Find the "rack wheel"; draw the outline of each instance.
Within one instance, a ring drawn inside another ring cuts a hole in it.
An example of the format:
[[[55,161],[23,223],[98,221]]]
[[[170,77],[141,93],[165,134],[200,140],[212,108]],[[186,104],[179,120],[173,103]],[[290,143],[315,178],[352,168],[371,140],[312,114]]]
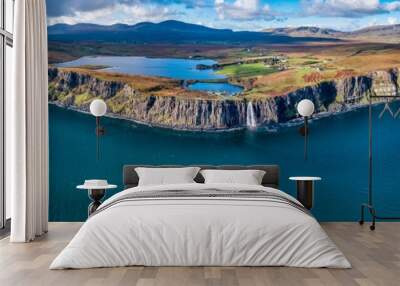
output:
[[[370,228],[371,231],[375,230],[375,226],[373,225],[371,225]]]
[[[364,223],[364,221],[360,220],[359,223],[361,225],[365,224]]]

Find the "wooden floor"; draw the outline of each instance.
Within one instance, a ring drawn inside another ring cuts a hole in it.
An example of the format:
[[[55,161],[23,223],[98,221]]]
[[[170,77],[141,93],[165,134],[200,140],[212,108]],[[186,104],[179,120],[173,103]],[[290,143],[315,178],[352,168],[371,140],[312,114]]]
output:
[[[386,286],[395,285],[400,285],[400,223],[378,223],[376,232],[371,232],[366,225],[360,226],[356,223],[329,223],[323,224],[324,228],[351,262],[354,268],[348,270],[330,269],[310,269],[279,267],[139,267],[109,268],[81,270],[48,270],[49,264],[78,230],[81,224],[77,223],[51,223],[49,233],[31,244],[10,244],[7,238],[0,241],[0,286],[7,286],[27,285],[31,286],[40,285],[72,286],[79,285],[125,285],[149,286],[158,285],[174,286],[187,285],[223,285],[230,286],[241,285],[245,286],[278,285],[300,286],[305,285],[382,285]]]

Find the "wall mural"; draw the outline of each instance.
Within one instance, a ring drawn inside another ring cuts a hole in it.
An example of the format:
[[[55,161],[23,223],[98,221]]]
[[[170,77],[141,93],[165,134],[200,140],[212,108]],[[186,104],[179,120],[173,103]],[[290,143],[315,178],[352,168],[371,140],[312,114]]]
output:
[[[47,0],[49,49],[50,187],[50,221],[80,221],[86,219],[87,193],[74,188],[85,179],[102,178],[119,185],[119,190],[108,192],[108,196],[122,189],[122,165],[129,164],[279,164],[281,168],[281,189],[295,195],[295,186],[287,177],[298,175],[320,176],[324,179],[316,185],[314,213],[319,220],[358,220],[359,206],[366,198],[368,182],[368,126],[367,97],[377,86],[389,90],[398,90],[398,75],[400,63],[400,35],[396,23],[400,14],[393,1],[332,1],[190,0],[185,1],[109,0],[99,1]],[[392,214],[400,202],[400,196],[395,189],[400,159],[398,148],[400,120],[385,114],[381,119],[375,118],[376,185],[375,201],[379,210]],[[297,131],[300,120],[295,105],[305,97],[315,103],[315,113],[310,123],[309,153],[307,162],[303,156],[303,139]],[[98,97],[106,101],[109,113],[101,120],[107,132],[100,142],[100,159],[96,155],[95,118],[88,113],[90,102]],[[379,114],[383,106],[374,106],[374,113]]]

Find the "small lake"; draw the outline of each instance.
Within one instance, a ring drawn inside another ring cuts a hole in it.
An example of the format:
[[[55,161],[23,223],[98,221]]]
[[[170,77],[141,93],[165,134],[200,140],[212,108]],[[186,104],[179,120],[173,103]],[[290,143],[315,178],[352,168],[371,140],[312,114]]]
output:
[[[239,86],[230,84],[228,83],[214,83],[196,82],[198,83],[191,84],[187,87],[191,90],[204,91],[216,93],[224,93],[231,96],[235,95],[239,93],[243,90],[243,88]]]
[[[74,67],[88,65],[101,65],[108,66],[104,71],[123,73],[135,75],[155,76],[186,80],[190,79],[197,80],[201,80],[222,79],[226,77],[215,73],[211,70],[200,70],[196,69],[197,64],[209,65],[216,64],[216,61],[206,59],[202,60],[169,58],[153,58],[130,56],[86,56],[73,61],[57,64],[61,67]]]
[[[166,58],[152,58],[132,56],[86,56],[73,61],[57,64],[61,67],[76,67],[88,65],[95,65],[108,66],[103,71],[115,72],[136,75],[154,76],[165,77],[182,80],[208,80],[223,79],[227,77],[216,73],[211,69],[207,70],[200,70],[195,67],[198,65],[212,65],[218,62],[208,59],[188,59]],[[189,89],[198,90],[222,92],[232,95],[241,91],[240,87],[232,85],[228,83],[203,83],[201,84],[195,84],[188,87]]]

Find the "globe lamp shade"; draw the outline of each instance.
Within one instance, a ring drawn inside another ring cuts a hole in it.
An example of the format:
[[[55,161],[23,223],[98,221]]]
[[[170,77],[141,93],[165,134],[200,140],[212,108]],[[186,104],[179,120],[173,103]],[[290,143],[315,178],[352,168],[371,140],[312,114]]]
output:
[[[312,115],[313,114],[315,109],[314,105],[312,101],[308,99],[303,99],[305,100],[302,100],[298,103],[297,110],[300,115],[304,117],[308,117]]]
[[[90,111],[92,115],[96,117],[100,117],[105,115],[107,111],[107,106],[105,102],[103,100],[99,99],[96,99],[92,101],[90,105]]]

